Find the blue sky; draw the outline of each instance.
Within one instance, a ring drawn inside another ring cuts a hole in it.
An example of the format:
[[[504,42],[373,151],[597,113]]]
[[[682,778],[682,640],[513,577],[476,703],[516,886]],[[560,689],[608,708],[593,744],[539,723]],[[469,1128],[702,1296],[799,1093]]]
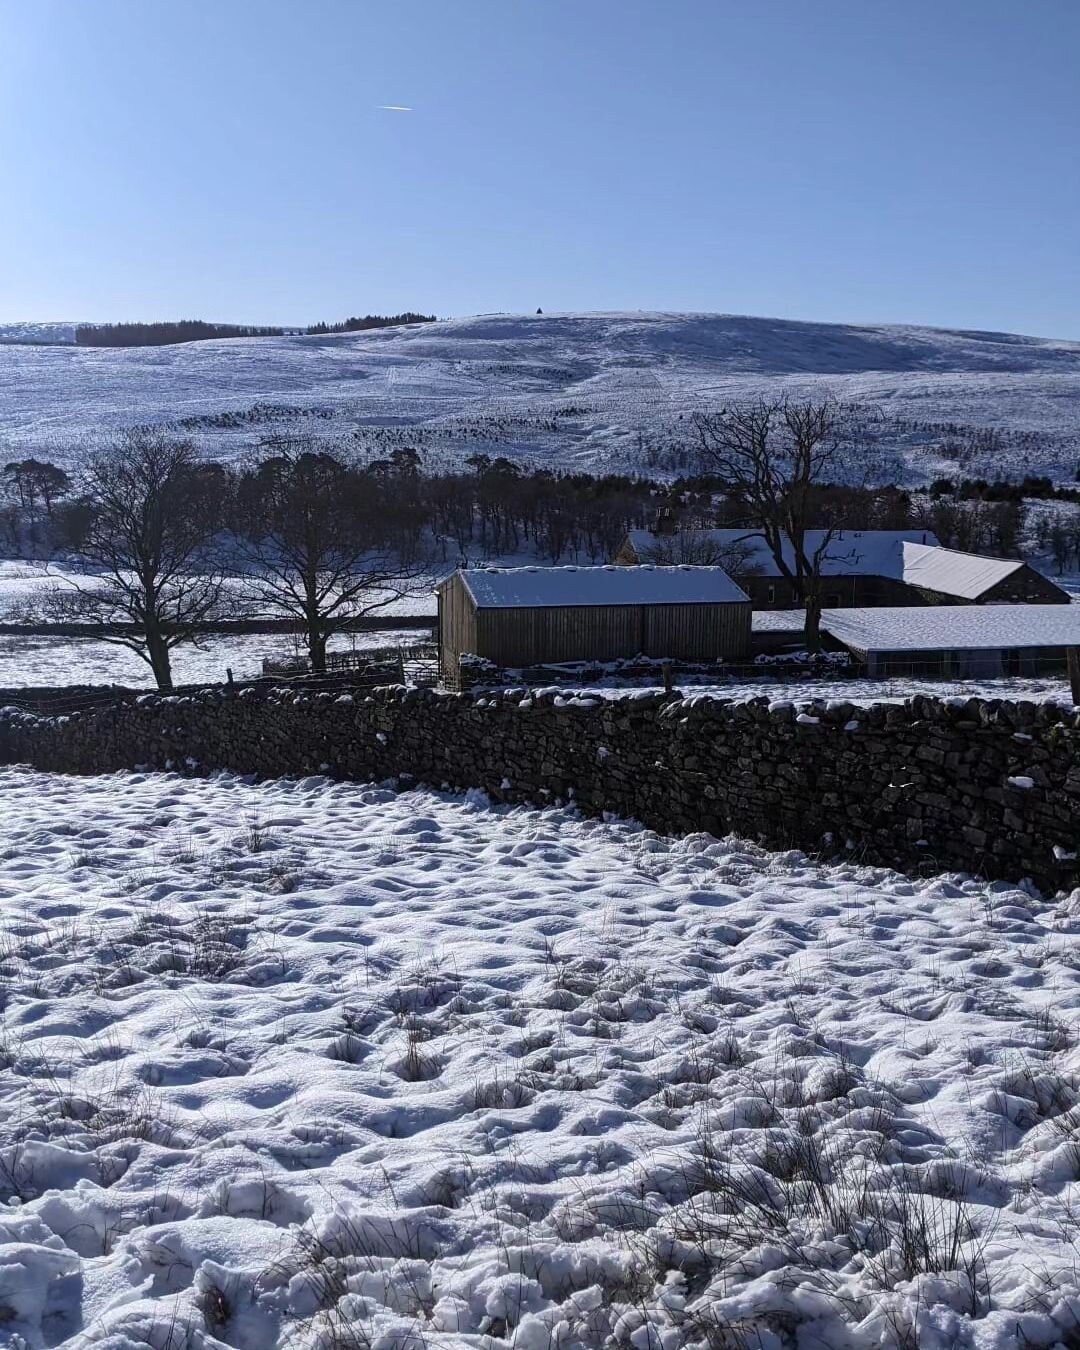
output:
[[[185,0],[0,0],[0,320],[197,318],[290,323],[411,307],[449,315],[501,310],[698,309],[830,320],[922,322],[1080,338],[1080,2],[1076,0]]]

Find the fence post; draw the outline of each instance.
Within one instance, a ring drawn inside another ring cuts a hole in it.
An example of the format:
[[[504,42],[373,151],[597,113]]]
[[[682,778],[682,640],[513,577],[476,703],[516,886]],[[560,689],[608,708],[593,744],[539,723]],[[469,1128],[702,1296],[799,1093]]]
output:
[[[1080,705],[1080,648],[1074,647],[1066,648],[1067,666],[1072,698],[1074,705]]]

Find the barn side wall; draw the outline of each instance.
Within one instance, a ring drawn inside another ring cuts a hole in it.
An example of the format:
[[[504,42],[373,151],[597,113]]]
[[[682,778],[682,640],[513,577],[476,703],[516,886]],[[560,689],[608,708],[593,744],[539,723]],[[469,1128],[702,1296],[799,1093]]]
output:
[[[983,603],[1072,603],[1068,593],[1026,563],[982,596]]]
[[[746,601],[714,604],[583,606],[493,608],[477,610],[477,647],[468,650],[504,669],[562,662],[621,659],[639,655],[694,661],[743,658],[749,651],[751,609]]]
[[[444,679],[453,684],[458,681],[460,674],[460,658],[465,653],[475,651],[477,643],[477,610],[459,575],[454,574],[438,587],[439,617],[439,631],[438,635],[441,671]]]
[[[1080,715],[1049,705],[975,700],[947,704],[918,696],[905,705],[812,704],[800,713],[789,705],[656,695],[613,700],[515,691],[453,695],[391,687],[350,694],[218,689],[189,698],[146,696],[138,702],[49,719],[4,709],[0,714],[0,762],[63,772],[93,773],[140,768],[202,774],[221,769],[267,777],[326,774],[336,778],[483,789],[494,801],[545,804],[571,800],[588,814],[617,813],[664,832],[733,832],[773,846],[792,846],[925,872],[957,869],[1015,880],[1030,877],[1046,891],[1080,886]]]
[[[890,606],[921,606],[927,601],[916,589],[899,580],[876,575],[849,574],[823,576],[821,587],[824,608],[876,607]],[[755,574],[744,575],[733,569],[730,575],[750,597],[755,610],[780,610],[801,607],[797,585],[788,578]]]

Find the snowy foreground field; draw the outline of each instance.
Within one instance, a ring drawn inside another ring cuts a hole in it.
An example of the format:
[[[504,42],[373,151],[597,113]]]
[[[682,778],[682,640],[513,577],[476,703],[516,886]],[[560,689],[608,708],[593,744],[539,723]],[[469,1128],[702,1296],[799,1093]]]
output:
[[[570,812],[491,809],[483,799],[306,781],[262,784],[135,775],[80,780],[13,770],[0,774],[0,881],[4,918],[0,1120],[0,1344],[24,1347],[476,1347],[754,1350],[1075,1346],[1080,1336],[1080,966],[1075,899],[1044,900],[1007,886],[832,866],[703,836],[671,841],[622,823],[583,822]]]

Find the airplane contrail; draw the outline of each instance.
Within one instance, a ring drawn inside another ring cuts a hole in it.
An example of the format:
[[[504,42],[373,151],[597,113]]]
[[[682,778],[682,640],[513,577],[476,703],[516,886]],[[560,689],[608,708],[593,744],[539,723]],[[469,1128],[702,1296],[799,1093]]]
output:
[[[377,105],[378,109],[381,110],[399,112],[409,112],[413,111],[413,108],[405,105]]]

